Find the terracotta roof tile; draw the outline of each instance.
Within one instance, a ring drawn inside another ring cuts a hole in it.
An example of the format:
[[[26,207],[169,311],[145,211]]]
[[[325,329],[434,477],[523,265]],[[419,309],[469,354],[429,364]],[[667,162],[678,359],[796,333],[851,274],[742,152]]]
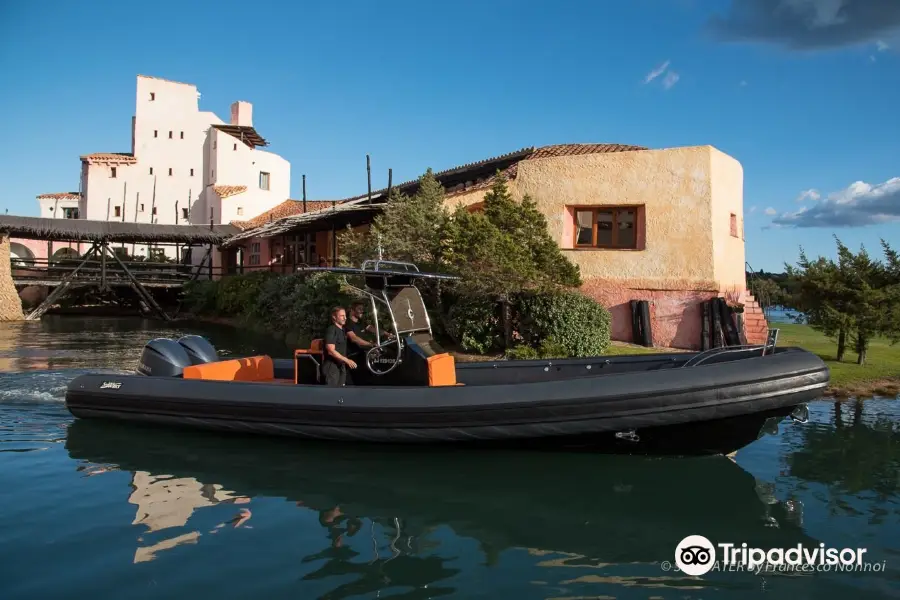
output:
[[[216,194],[222,199],[242,193],[247,190],[247,186],[243,185],[218,185],[213,188]]]
[[[542,158],[588,154],[611,153],[633,151],[647,150],[648,148],[640,146],[619,144],[610,144],[566,144],[550,145],[537,148],[526,160],[533,160]]]
[[[303,213],[303,204],[302,200],[289,199],[265,212],[251,219],[243,221],[232,221],[231,224],[236,226],[243,230],[261,226],[271,221],[275,221],[283,218]],[[307,208],[306,212],[311,212],[331,207],[333,203],[332,201],[314,200],[307,200]],[[341,200],[336,203],[340,204]]]
[[[538,159],[565,156],[647,150],[648,148],[640,146],[619,144],[558,144],[539,147],[522,160],[534,160]],[[464,188],[449,190],[445,196],[450,197],[478,190],[490,188],[496,179],[496,174]],[[518,161],[501,171],[508,181],[516,178]]]
[[[38,199],[48,199],[71,200],[79,200],[81,197],[80,193],[76,192],[61,192],[59,193],[50,193],[42,194],[37,196]]]
[[[93,153],[91,154],[83,155],[79,158],[84,162],[93,163],[116,163],[133,164],[137,163],[137,159],[130,153]]]

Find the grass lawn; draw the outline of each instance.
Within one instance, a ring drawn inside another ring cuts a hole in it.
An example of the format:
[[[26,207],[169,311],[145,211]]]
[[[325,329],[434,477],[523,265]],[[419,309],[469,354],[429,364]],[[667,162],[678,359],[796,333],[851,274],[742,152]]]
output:
[[[900,393],[900,344],[892,345],[889,340],[879,338],[870,342],[865,366],[856,365],[857,354],[850,349],[849,344],[842,362],[836,361],[837,342],[806,325],[786,324],[771,324],[770,326],[780,328],[778,346],[798,346],[815,353],[827,362],[831,372],[831,383],[829,392],[837,396],[894,396]]]

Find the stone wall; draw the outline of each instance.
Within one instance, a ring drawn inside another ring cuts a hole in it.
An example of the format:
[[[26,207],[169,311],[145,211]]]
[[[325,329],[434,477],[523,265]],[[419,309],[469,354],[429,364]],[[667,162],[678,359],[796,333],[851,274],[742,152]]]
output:
[[[10,243],[8,235],[4,234],[0,234],[0,321],[16,321],[24,319],[20,297],[17,292],[14,285],[11,272],[10,251]]]

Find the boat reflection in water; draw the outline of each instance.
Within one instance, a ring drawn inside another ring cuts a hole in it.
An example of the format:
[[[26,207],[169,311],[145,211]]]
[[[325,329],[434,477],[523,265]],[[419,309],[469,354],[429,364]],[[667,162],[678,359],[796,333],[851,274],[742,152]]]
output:
[[[662,573],[657,562],[673,560],[675,547],[686,535],[701,534],[713,541],[743,542],[760,548],[819,545],[802,532],[802,508],[798,503],[777,501],[769,488],[725,456],[675,459],[566,453],[452,451],[381,447],[377,450],[279,439],[227,437],[211,433],[77,420],[69,427],[66,445],[69,456],[78,461],[134,472],[132,501],[140,506],[134,522],[154,530],[185,527],[195,509],[223,502],[247,503],[246,507],[234,506],[236,519],[259,498],[279,498],[318,513],[319,539],[329,538],[330,544],[317,543],[302,561],[312,570],[301,578],[306,581],[351,574],[357,581],[342,583],[328,597],[362,594],[383,588],[388,575],[392,585],[411,586],[434,596],[459,573],[458,557],[445,557],[452,549],[430,552],[453,537],[477,540],[490,566],[507,549],[525,550],[532,566],[651,565],[654,575],[639,578],[666,586],[685,579],[678,573]],[[188,538],[174,536],[155,548],[139,549],[136,561],[184,541],[202,544],[199,531]],[[291,535],[282,528],[252,531],[252,535]],[[370,558],[359,556],[364,545],[371,549]],[[274,510],[268,501],[258,510]],[[540,579],[533,570],[526,577]]]

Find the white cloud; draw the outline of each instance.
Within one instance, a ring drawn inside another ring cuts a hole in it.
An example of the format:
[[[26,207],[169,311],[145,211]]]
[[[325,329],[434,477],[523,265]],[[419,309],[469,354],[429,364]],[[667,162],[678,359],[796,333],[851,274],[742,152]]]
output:
[[[900,221],[900,177],[895,177],[879,184],[870,184],[860,181],[856,181],[845,188],[831,193],[824,199],[812,206],[804,206],[800,210],[790,213],[786,213],[773,220],[773,224],[800,227],[855,227]]]
[[[889,45],[883,41],[881,40],[877,40],[876,42],[876,46],[879,52],[884,52],[888,50],[889,49]]]
[[[741,86],[739,87],[745,87],[749,84],[748,83],[746,80],[742,80],[739,85]]]
[[[765,209],[764,214],[772,216],[777,214],[777,210],[772,207],[769,207]]]
[[[666,60],[665,62],[647,74],[645,77],[644,84],[648,83],[652,81],[664,73],[668,68],[670,64],[670,60]]]
[[[821,198],[821,194],[817,190],[813,189],[809,189],[804,191],[799,194],[795,201],[799,203],[808,200],[817,201]]]
[[[749,211],[751,214],[756,212],[756,211],[758,207],[754,205],[755,206],[751,206]]]
[[[666,75],[662,83],[663,87],[667,90],[672,88],[680,79],[680,75],[670,70]]]

